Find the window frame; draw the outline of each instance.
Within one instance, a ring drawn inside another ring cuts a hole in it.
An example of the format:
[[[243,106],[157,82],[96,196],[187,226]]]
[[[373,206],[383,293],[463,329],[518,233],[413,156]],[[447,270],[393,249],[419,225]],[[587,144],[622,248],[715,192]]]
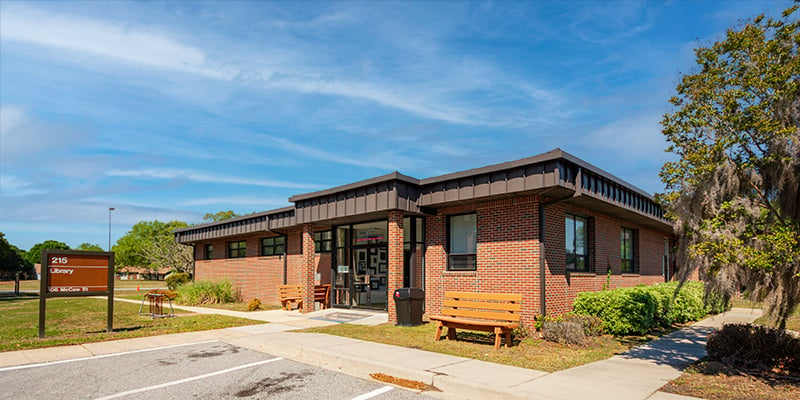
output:
[[[477,227],[478,223],[477,212],[469,212],[465,213],[447,215],[446,222],[446,236],[445,240],[447,261],[446,270],[456,272],[468,272],[477,271]],[[451,222],[452,218],[457,217],[463,216],[467,215],[475,215],[475,253],[453,253],[451,247],[451,234],[452,236]],[[455,260],[466,261],[468,265],[464,268],[454,267],[456,265]]]
[[[570,213],[565,213],[565,231],[564,235],[565,247],[565,270],[568,272],[593,272],[593,266],[591,263],[591,246],[592,242],[590,238],[590,225],[591,221],[590,218]],[[583,221],[584,241],[584,253],[577,253],[576,249],[577,245],[577,220]],[[571,247],[573,251],[571,253],[567,242],[568,233],[567,223],[569,219],[573,220],[572,226],[573,232],[573,242]],[[577,267],[579,258],[583,258],[584,263],[584,268],[580,269]],[[569,268],[571,258],[575,267]]]
[[[271,256],[282,255],[286,254],[286,237],[282,235],[278,236],[267,237],[261,238],[260,243],[259,256]],[[277,242],[280,238],[280,243]],[[269,241],[270,243],[266,243]],[[280,251],[276,250],[280,249]]]
[[[205,260],[209,260],[213,259],[213,244],[205,244],[203,248],[204,250],[204,258]]]
[[[333,251],[333,230],[327,230],[325,231],[314,232],[314,237],[315,253],[325,253]],[[329,238],[324,238],[322,234],[328,233]],[[327,244],[327,248],[325,248],[325,244]]]
[[[620,256],[621,264],[621,273],[630,274],[634,274],[639,273],[639,267],[637,261],[636,263],[638,250],[637,230],[631,228],[621,227],[620,243],[621,257]],[[625,235],[626,232],[630,233],[629,245],[630,247],[630,258],[626,258],[625,244],[626,240]]]
[[[236,241],[231,241],[227,242],[226,250],[227,254],[227,258],[242,258],[246,257],[246,253],[247,247],[246,240],[238,240]],[[231,246],[235,244],[240,245],[235,248]]]

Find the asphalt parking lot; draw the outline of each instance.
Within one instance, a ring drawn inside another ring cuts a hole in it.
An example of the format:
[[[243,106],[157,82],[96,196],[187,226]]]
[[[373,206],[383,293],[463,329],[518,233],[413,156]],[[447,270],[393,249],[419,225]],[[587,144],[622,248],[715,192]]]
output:
[[[0,399],[45,399],[59,400],[82,399],[106,400],[115,399],[349,399],[357,400],[376,399],[430,399],[425,395],[377,382],[361,379],[216,341],[170,347],[34,365],[26,365],[0,369]]]

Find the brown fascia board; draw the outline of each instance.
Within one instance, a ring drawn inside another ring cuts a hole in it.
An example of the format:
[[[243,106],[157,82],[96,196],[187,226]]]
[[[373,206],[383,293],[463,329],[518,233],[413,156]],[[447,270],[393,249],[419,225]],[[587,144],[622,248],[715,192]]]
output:
[[[356,182],[320,191],[296,195],[289,198],[289,202],[296,202],[310,199],[318,197],[322,197],[379,183],[392,181],[395,180],[413,184],[415,185],[419,185],[419,180],[415,178],[402,174],[395,170],[394,172],[384,175]]]
[[[597,167],[574,156],[558,148],[548,152],[526,158],[453,173],[423,179],[419,181],[421,186],[445,181],[454,180],[497,172],[560,159],[566,160],[582,168],[587,169],[636,192],[641,195],[653,200],[652,195],[637,187]]]
[[[295,211],[295,206],[287,206],[287,207],[249,214],[228,219],[202,224],[194,225],[184,228],[173,230],[173,233],[180,233],[185,232],[217,226],[250,219],[290,211]]]

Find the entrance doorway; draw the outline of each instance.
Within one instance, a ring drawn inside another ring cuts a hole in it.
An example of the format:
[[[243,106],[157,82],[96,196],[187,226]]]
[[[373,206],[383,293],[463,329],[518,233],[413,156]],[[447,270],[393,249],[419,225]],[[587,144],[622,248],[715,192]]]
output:
[[[334,255],[334,269],[333,306],[349,308],[355,307],[382,310],[387,310],[388,252],[388,224],[386,220],[374,222],[335,227],[335,236],[336,249]]]

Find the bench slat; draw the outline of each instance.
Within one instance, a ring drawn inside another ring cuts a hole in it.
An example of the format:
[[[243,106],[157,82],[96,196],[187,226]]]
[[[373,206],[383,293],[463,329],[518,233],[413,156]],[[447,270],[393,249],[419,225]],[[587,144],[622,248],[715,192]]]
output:
[[[499,301],[522,302],[522,294],[496,293],[480,293],[447,291],[449,292],[445,292],[445,298],[477,300],[492,300]]]
[[[468,310],[447,308],[443,308],[440,314],[447,316],[473,318],[477,318],[489,320],[512,321],[520,321],[520,314],[498,312],[486,311]]]
[[[520,323],[514,322],[486,321],[466,321],[459,318],[444,316],[429,316],[430,320],[440,321],[444,322],[448,326],[459,325],[461,329],[470,329],[466,326],[495,327],[499,326],[501,327],[511,329],[518,327]]]
[[[445,298],[442,305],[445,307],[490,310],[504,311],[521,312],[521,303],[503,303],[481,302],[464,301]]]

